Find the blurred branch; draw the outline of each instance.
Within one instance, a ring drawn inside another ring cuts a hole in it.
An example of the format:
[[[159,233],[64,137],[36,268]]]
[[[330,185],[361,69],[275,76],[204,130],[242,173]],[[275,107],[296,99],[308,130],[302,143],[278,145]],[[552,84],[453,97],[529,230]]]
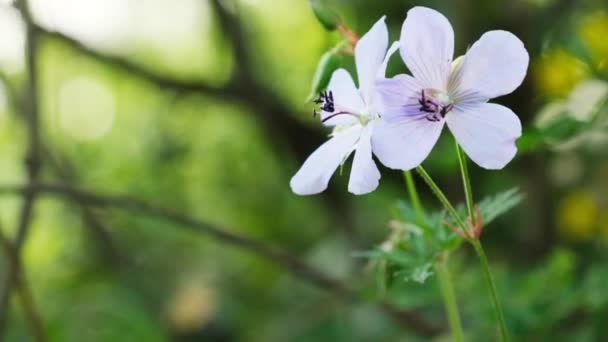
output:
[[[257,82],[252,74],[247,43],[242,26],[237,18],[223,7],[219,1],[214,0],[212,3],[222,26],[226,31],[234,51],[236,70],[232,73],[236,76],[225,85],[216,86],[200,81],[190,81],[176,80],[156,73],[126,58],[98,50],[62,33],[50,31],[40,26],[32,20],[28,19],[29,24],[42,36],[58,40],[84,55],[102,62],[110,66],[152,83],[163,89],[167,89],[181,94],[188,93],[211,96],[243,104],[260,118],[271,141],[275,140],[287,143],[269,145],[278,152],[284,153],[286,148],[297,156],[297,160],[304,160],[311,153],[311,146],[317,146],[326,138],[323,132],[303,123],[288,113],[294,112],[274,91]],[[330,188],[322,197],[333,216],[337,227],[343,230],[345,235],[355,248],[358,244],[358,234],[347,212],[349,208],[342,199],[342,195]]]
[[[26,44],[25,51],[27,74],[26,90],[23,102],[23,108],[22,112],[26,124],[27,134],[27,151],[24,160],[24,165],[27,171],[28,179],[28,184],[35,184],[38,180],[41,163],[40,156],[40,140],[38,106],[38,97],[37,60],[38,36],[36,30],[31,24],[31,14],[26,0],[17,1],[17,5],[26,23]],[[33,188],[24,194],[24,201],[21,210],[14,245],[14,256],[19,264],[20,255],[19,254],[25,240],[32,218],[34,205],[37,194],[36,189]],[[6,318],[6,313],[10,298],[12,286],[17,280],[13,278],[18,276],[18,272],[11,272],[4,285],[0,290],[0,334],[2,333]]]
[[[79,203],[98,207],[128,210],[175,223],[183,227],[212,237],[217,240],[230,245],[241,248],[266,259],[276,264],[294,275],[310,282],[318,287],[346,300],[352,301],[357,299],[355,291],[341,282],[330,277],[319,270],[311,266],[292,255],[257,240],[228,231],[165,207],[158,206],[137,198],[125,195],[107,195],[90,192],[59,185],[39,184],[22,186],[0,186],[0,195],[13,194],[24,195],[32,191],[64,198]],[[440,330],[413,312],[402,310],[389,303],[384,302],[380,304],[385,311],[403,325],[424,336],[432,336],[437,334]]]
[[[36,341],[41,342],[46,341],[46,338],[44,334],[43,324],[35,305],[32,294],[26,280],[25,275],[23,272],[18,252],[13,245],[4,234],[0,227],[0,244],[6,255],[8,275],[6,279],[10,282],[7,286],[15,287],[21,301],[27,322]]]
[[[93,210],[84,204],[78,203],[83,223],[98,244],[97,253],[109,264],[113,266],[128,266],[132,263],[122,252],[119,248],[103,222]],[[78,186],[79,182],[75,169],[67,159],[53,153],[51,149],[45,146],[44,154],[45,162],[61,181],[64,186],[69,187]]]
[[[47,30],[35,23],[31,23],[35,30],[46,37],[55,39],[63,43],[73,49],[77,50],[84,55],[100,61],[105,64],[128,73],[129,74],[155,84],[159,87],[173,90],[173,91],[185,93],[190,92],[199,93],[214,96],[231,98],[235,96],[234,90],[229,87],[217,87],[201,82],[193,82],[174,80],[155,73],[125,58],[95,49],[75,39],[61,33]]]
[[[58,40],[85,55],[100,61],[105,64],[152,83],[163,89],[167,89],[181,94],[188,93],[211,96],[240,103],[245,105],[264,120],[263,123],[268,129],[269,134],[273,135],[292,144],[292,148],[300,157],[309,154],[309,146],[316,144],[324,138],[323,134],[318,130],[306,125],[289,115],[292,111],[287,105],[280,101],[272,91],[264,89],[249,77],[243,76],[247,74],[241,65],[234,73],[239,76],[226,85],[216,86],[200,81],[190,81],[176,80],[156,73],[126,58],[97,50],[73,38],[58,32],[49,31],[35,23],[31,23],[35,30],[46,37]],[[294,137],[290,139],[282,139],[287,137]]]

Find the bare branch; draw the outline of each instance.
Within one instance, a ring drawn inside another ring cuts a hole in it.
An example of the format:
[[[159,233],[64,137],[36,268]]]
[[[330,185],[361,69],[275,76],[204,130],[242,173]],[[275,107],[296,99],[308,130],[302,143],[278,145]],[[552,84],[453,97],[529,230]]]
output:
[[[27,131],[27,151],[24,160],[24,165],[27,171],[29,184],[33,184],[37,182],[41,165],[40,154],[40,142],[38,100],[37,58],[38,38],[37,32],[31,24],[31,16],[28,5],[27,0],[21,0],[17,4],[23,17],[26,22],[26,49],[25,53],[28,76],[26,84],[26,97],[24,98],[22,111],[26,125]],[[24,201],[21,211],[14,244],[15,255],[18,264],[20,259],[19,253],[27,235],[33,214],[34,205],[37,193],[34,189],[24,194]],[[2,332],[6,319],[5,317],[10,298],[12,286],[17,280],[13,278],[18,276],[18,272],[11,272],[4,285],[0,290],[0,335]]]
[[[42,321],[39,315],[31,292],[21,265],[19,255],[13,244],[8,240],[0,227],[0,245],[6,255],[8,274],[8,279],[11,283],[9,285],[16,288],[16,289],[22,304],[27,322],[36,341],[41,342],[47,341],[46,340]]]
[[[221,228],[168,208],[162,207],[128,195],[106,195],[58,185],[42,184],[26,186],[0,186],[0,195],[24,195],[32,191],[42,194],[55,196],[79,203],[99,207],[127,210],[174,223],[184,228],[207,235],[219,241],[245,250],[276,264],[294,275],[310,282],[316,286],[346,300],[351,301],[357,300],[357,295],[352,289],[288,253],[259,241]],[[413,312],[401,310],[390,304],[383,302],[381,306],[389,315],[405,326],[424,336],[433,336],[441,330],[429,323]]]

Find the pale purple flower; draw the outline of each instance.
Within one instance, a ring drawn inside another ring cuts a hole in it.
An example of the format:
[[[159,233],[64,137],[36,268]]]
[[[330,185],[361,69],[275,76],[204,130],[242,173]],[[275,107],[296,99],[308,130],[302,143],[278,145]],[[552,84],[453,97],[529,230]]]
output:
[[[376,189],[379,183],[380,173],[372,157],[372,138],[375,134],[375,127],[380,118],[374,102],[376,81],[384,77],[388,57],[398,49],[398,42],[393,45],[388,53],[388,31],[383,17],[360,39],[355,48],[355,60],[359,84],[358,90],[349,73],[343,69],[336,70],[333,74],[327,89],[317,101],[321,106],[321,120],[324,125],[334,127],[330,140],[324,143],[309,157],[291,180],[290,185],[294,193],[301,195],[317,194],[325,190],[331,177],[338,167],[345,162],[351,153],[355,151],[348,187],[349,192],[356,194],[366,194]]]
[[[511,93],[522,83],[527,71],[529,56],[522,42],[514,35],[505,31],[489,31],[473,44],[465,55],[453,61],[454,43],[454,33],[449,21],[441,14],[429,8],[415,7],[409,11],[401,32],[401,56],[413,76],[399,75],[391,79],[380,80],[377,84],[378,98],[383,120],[375,128],[372,144],[374,151],[382,163],[390,168],[407,170],[418,166],[428,155],[437,141],[445,123],[468,156],[481,167],[488,169],[502,169],[516,154],[515,140],[521,136],[522,127],[519,119],[508,107],[486,102],[490,99]]]

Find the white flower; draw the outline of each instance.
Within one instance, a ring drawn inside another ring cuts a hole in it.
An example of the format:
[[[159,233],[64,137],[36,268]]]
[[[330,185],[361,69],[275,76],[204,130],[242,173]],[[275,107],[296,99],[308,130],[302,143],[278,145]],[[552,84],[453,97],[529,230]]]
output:
[[[348,188],[349,192],[359,195],[368,193],[376,189],[379,183],[380,173],[372,157],[372,138],[375,133],[375,127],[380,118],[374,102],[376,81],[384,77],[388,57],[398,49],[398,43],[393,44],[388,54],[388,31],[383,17],[360,39],[355,48],[355,60],[359,83],[359,90],[355,85],[349,73],[343,69],[335,71],[329,83],[328,88],[317,101],[321,106],[321,119],[324,125],[335,127],[330,138],[309,157],[291,180],[290,185],[294,193],[301,195],[317,194],[325,190],[331,177],[338,167],[355,151]]]
[[[505,31],[489,31],[470,47],[466,55],[453,61],[454,45],[454,35],[451,25],[443,15],[429,8],[415,7],[409,11],[402,28],[400,53],[413,76],[400,75],[388,80],[380,80],[377,85],[383,120],[377,127],[372,144],[374,151],[384,165],[397,169],[411,169],[419,165],[428,155],[437,141],[445,123],[468,156],[481,167],[488,169],[501,169],[515,156],[517,149],[514,141],[521,136],[522,127],[519,119],[508,107],[486,102],[490,99],[511,93],[522,83],[527,71],[529,56],[522,42],[514,35]]]

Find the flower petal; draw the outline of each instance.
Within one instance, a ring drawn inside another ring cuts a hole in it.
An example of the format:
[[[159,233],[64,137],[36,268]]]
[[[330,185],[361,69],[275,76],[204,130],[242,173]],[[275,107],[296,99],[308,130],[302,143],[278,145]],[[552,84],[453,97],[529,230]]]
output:
[[[335,111],[330,113],[331,112],[321,111],[321,118],[325,125],[331,126],[345,124],[353,124],[357,122],[357,119],[351,115],[337,115],[329,119],[332,115],[339,112],[356,113],[362,113],[365,109],[365,105],[358,90],[355,85],[351,76],[346,70],[341,68],[335,71],[332,75],[327,89],[331,92],[334,99]]]
[[[414,115],[407,114],[400,117],[395,117],[389,120],[384,119],[377,123],[372,136],[372,144],[373,152],[384,165],[392,169],[409,170],[414,168],[421,164],[428,155],[437,141],[444,125],[444,120],[437,122],[428,121],[425,114],[421,113]]]
[[[515,140],[521,136],[522,128],[519,118],[508,108],[501,105],[490,103],[481,103],[477,104],[457,106],[445,117],[450,130],[467,155],[478,165],[487,169],[501,169],[514,158],[517,151]]]
[[[361,133],[361,126],[354,126],[336,135],[331,139],[319,147],[316,151],[312,153],[299,170],[290,181],[290,185],[293,192],[299,195],[307,195],[318,194],[326,189],[330,179],[337,168],[347,157],[353,150]]]
[[[414,76],[423,83],[424,87],[442,90],[446,87],[451,67],[454,49],[454,35],[452,27],[447,19],[437,11],[423,7],[414,7],[408,11],[407,17],[403,25],[401,35],[401,55],[405,63]]]
[[[466,54],[463,61],[454,72],[450,81],[450,87],[453,87],[453,97],[457,99],[472,96],[481,99],[489,99],[508,94],[515,90],[522,82],[526,75],[529,62],[529,56],[522,42],[510,32],[498,30],[485,33],[470,49]]]
[[[388,31],[385,22],[385,17],[382,17],[358,42],[355,48],[355,58],[360,90],[368,104],[371,100],[376,79],[386,55],[388,46]]]
[[[356,195],[360,195],[369,193],[375,190],[379,186],[380,173],[372,157],[371,136],[374,124],[368,124],[363,130],[357,146],[352,166],[350,178],[348,186],[348,191]]]
[[[389,79],[381,79],[376,82],[376,91],[377,95],[376,100],[376,107],[378,111],[383,118],[389,119],[395,116],[402,116],[405,107],[417,104],[420,93],[423,87],[416,79],[408,75],[402,74]]]
[[[386,70],[390,59],[395,52],[400,49],[400,42],[396,40],[391,46],[387,52],[381,67],[377,75],[377,79],[380,79],[385,78],[386,74]]]

